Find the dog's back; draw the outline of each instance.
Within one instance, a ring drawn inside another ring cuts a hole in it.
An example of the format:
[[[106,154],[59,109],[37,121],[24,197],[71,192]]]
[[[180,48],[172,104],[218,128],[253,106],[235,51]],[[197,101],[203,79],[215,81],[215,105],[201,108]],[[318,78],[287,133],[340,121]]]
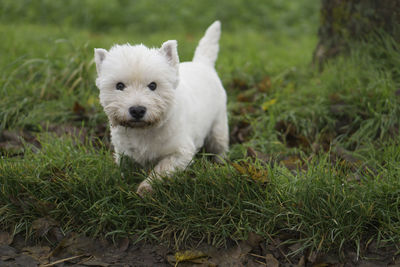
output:
[[[226,121],[226,102],[227,100],[226,93],[214,67],[218,55],[219,47],[219,41],[221,30],[221,25],[219,21],[216,21],[207,29],[205,34],[199,43],[194,55],[193,61],[181,63],[179,67],[180,81],[177,90],[177,95],[176,102],[178,107],[182,107],[181,111],[185,120],[187,130],[193,138],[194,143],[197,149],[203,145],[206,137],[210,135],[215,124],[222,124],[224,135],[227,130]],[[225,147],[212,152],[220,153],[227,150]]]

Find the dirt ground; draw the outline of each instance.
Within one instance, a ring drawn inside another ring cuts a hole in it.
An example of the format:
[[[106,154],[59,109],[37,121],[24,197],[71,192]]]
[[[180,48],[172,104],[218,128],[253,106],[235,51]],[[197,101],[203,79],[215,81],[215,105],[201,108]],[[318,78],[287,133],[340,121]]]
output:
[[[134,242],[134,238],[123,238],[113,242],[104,238],[96,239],[87,238],[74,233],[64,236],[54,228],[50,233],[47,240],[26,241],[24,237],[19,235],[12,237],[6,232],[0,232],[0,266],[42,267],[51,266],[140,266],[267,266],[275,267],[280,266],[390,266],[400,266],[400,256],[394,247],[379,247],[373,241],[363,253],[363,257],[358,257],[356,252],[350,250],[340,257],[334,253],[326,254],[311,252],[288,256],[300,248],[300,245],[285,245],[278,239],[267,241],[255,234],[250,234],[248,240],[236,242],[230,241],[225,248],[217,248],[204,244],[199,245],[194,249],[184,249],[177,251],[164,245],[147,242]]]

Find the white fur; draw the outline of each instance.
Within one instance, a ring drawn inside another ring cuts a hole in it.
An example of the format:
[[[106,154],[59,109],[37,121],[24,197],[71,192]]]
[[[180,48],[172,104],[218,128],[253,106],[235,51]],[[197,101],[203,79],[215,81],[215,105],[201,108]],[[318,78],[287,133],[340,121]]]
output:
[[[214,68],[214,64],[219,49],[218,42],[220,34],[220,24],[217,20],[209,28],[197,47],[193,61],[179,64],[176,41],[166,41],[160,49],[148,48],[143,45],[115,45],[108,51],[101,49],[95,49],[95,59],[98,76],[96,83],[100,91],[100,101],[111,123],[111,138],[115,149],[116,161],[119,162],[120,155],[127,155],[143,166],[155,165],[153,175],[141,183],[137,192],[141,194],[151,190],[150,180],[178,169],[184,169],[191,161],[196,152],[203,146],[210,152],[222,156],[228,151],[228,130],[226,106],[226,93]],[[141,122],[133,122],[128,110],[131,106],[146,106],[146,113]],[[115,86],[118,82],[122,82],[127,86],[123,91],[116,90]],[[157,89],[152,91],[146,86],[152,82],[157,82]]]

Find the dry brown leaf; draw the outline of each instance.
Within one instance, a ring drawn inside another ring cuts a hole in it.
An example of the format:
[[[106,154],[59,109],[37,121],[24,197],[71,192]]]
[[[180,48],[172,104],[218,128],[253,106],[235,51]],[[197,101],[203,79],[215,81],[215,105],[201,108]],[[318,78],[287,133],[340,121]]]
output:
[[[245,241],[241,241],[238,245],[232,248],[225,250],[219,250],[209,255],[212,256],[211,261],[217,265],[228,266],[244,266],[244,261],[245,263],[248,259],[248,254],[252,249],[250,245]]]
[[[247,93],[248,92],[245,92],[238,94],[236,99],[237,99],[238,102],[250,102],[252,101],[254,96]]]
[[[297,265],[299,267],[304,267],[305,265],[305,256],[303,255],[300,259]]]
[[[22,253],[29,256],[42,263],[47,263],[50,255],[49,255],[51,250],[50,247],[46,246],[33,246],[29,247],[26,247],[22,249]]]
[[[318,253],[316,251],[312,251],[309,255],[308,257],[308,261],[311,263],[315,263],[316,259],[317,259]]]
[[[270,155],[260,152],[256,150],[251,147],[248,147],[247,152],[247,156],[254,159],[257,159],[265,163],[269,163],[273,161],[273,157]]]
[[[239,162],[241,163],[232,163],[232,165],[240,174],[249,176],[252,180],[259,182],[264,183],[268,182],[268,172],[267,170],[255,165],[251,163],[243,162]]]
[[[310,142],[307,138],[306,136],[302,135],[294,124],[290,122],[281,120],[277,122],[274,129],[282,134],[278,137],[280,141],[281,141],[286,145],[291,148],[294,147],[300,147],[304,149],[308,149],[312,147],[311,146]]]
[[[269,267],[279,267],[279,261],[271,254],[267,254],[265,257],[266,261],[266,265]]]
[[[0,232],[0,246],[5,245],[9,245],[11,244],[13,240],[13,236],[11,235],[7,232]]]
[[[40,218],[32,222],[32,229],[36,231],[36,235],[39,237],[42,237],[46,235],[52,227],[57,226],[58,226],[58,221],[57,223],[54,219],[46,217],[42,217],[44,218]]]
[[[86,254],[94,250],[94,244],[92,240],[86,237],[78,235],[79,234],[74,233],[70,233],[68,237],[67,235],[57,246],[51,253],[52,256],[58,256],[59,254],[64,255],[64,254],[69,255],[75,255]]]
[[[248,139],[252,132],[252,128],[250,124],[249,123],[244,121],[240,121],[234,126],[231,132],[230,137],[231,143],[243,143],[248,140]]]
[[[0,260],[6,261],[12,259],[14,259],[17,255],[17,251],[16,249],[11,247],[7,245],[0,245]]]
[[[39,262],[35,259],[28,255],[22,254],[21,254],[16,257],[15,256],[15,261],[13,266],[19,266],[30,267],[34,267],[39,266]]]
[[[246,241],[251,247],[253,249],[258,248],[259,244],[265,239],[262,236],[253,232],[249,232],[248,237]]]
[[[267,77],[264,77],[262,81],[257,84],[257,89],[261,92],[268,92],[271,87],[271,81],[270,77],[266,76]]]
[[[234,89],[246,90],[250,87],[249,86],[246,81],[242,80],[238,78],[234,78],[232,82],[231,87],[236,88]]]
[[[56,242],[60,242],[64,237],[64,235],[62,231],[61,231],[59,227],[52,227],[49,232],[49,237],[54,239]]]
[[[294,170],[301,169],[302,165],[302,161],[300,157],[296,155],[291,155],[293,156],[289,156],[280,161],[280,163],[284,165],[287,169],[292,170]]]
[[[74,104],[73,109],[74,114],[75,114],[80,117],[86,116],[85,115],[86,111],[85,107],[83,107],[80,103],[76,101]]]

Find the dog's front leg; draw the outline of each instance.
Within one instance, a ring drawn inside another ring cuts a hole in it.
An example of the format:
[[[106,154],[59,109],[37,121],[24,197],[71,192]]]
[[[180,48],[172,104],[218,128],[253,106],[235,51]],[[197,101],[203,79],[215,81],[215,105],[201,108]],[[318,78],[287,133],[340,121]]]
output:
[[[151,182],[156,179],[160,179],[164,176],[168,176],[169,175],[176,170],[181,170],[189,165],[195,153],[194,151],[190,150],[183,151],[172,154],[160,160],[153,170],[153,172],[138,186],[137,193],[141,196],[147,193],[151,193],[152,189]]]

